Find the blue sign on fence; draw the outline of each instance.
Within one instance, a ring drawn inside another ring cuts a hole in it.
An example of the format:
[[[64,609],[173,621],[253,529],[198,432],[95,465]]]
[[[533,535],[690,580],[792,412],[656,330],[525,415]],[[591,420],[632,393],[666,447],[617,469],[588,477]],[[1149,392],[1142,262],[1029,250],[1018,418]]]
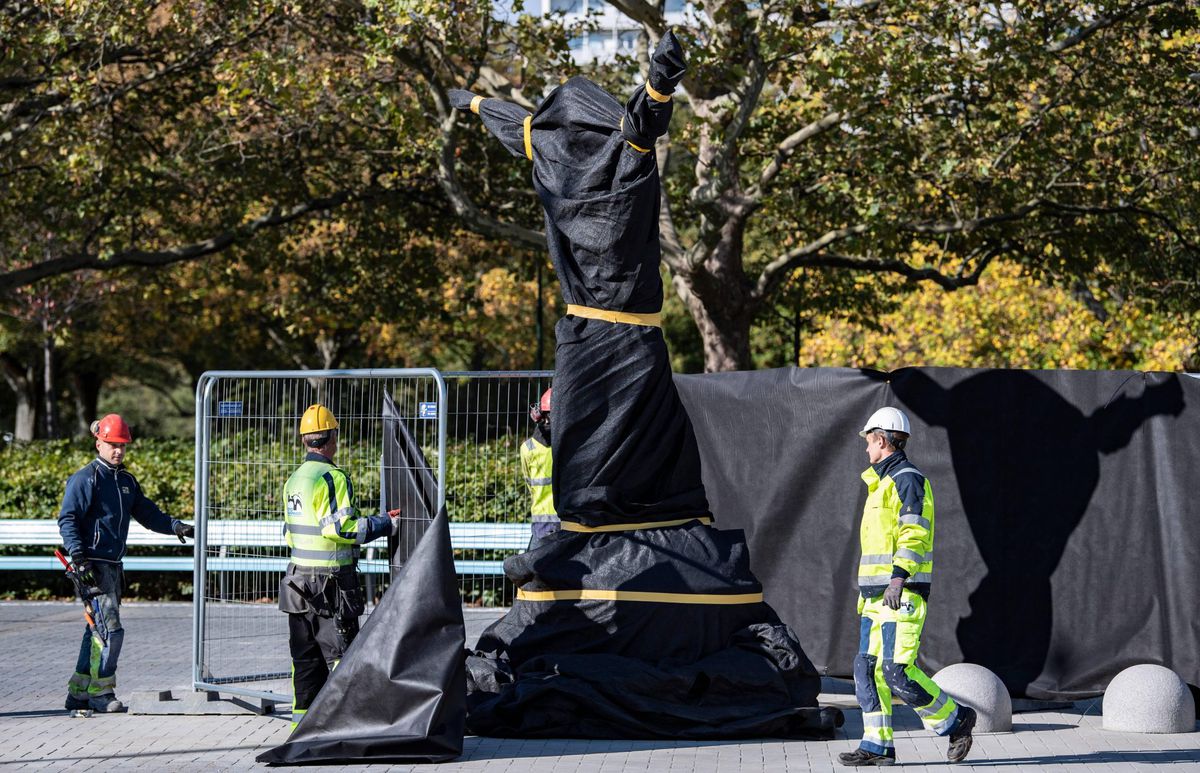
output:
[[[243,409],[243,405],[242,401],[220,401],[218,404],[218,415],[221,417],[238,417],[242,416]]]
[[[432,419],[436,420],[438,416],[438,408],[436,402],[419,402],[419,419]]]

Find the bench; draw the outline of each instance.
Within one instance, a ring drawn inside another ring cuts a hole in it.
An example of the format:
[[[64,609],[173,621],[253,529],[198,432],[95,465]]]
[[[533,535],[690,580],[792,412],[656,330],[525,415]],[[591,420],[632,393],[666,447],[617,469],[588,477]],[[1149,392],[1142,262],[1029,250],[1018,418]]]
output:
[[[284,571],[288,562],[286,555],[278,557],[238,555],[237,548],[286,547],[281,520],[213,520],[208,523],[207,544],[218,553],[206,558],[206,570],[214,572],[256,571]],[[62,566],[53,555],[53,548],[62,545],[56,520],[42,519],[0,519],[0,545],[47,546],[46,555],[0,556],[0,570],[61,570]],[[500,550],[517,552],[526,548],[530,538],[530,525],[526,523],[476,523],[450,522],[451,544],[455,550]],[[190,556],[127,556],[123,561],[124,571],[194,571],[194,558]],[[130,525],[127,545],[132,546],[181,547],[177,537],[150,532],[134,520]],[[455,559],[456,573],[466,575],[503,575],[503,560],[463,560]],[[365,545],[366,557],[359,561],[359,571],[372,574],[388,573],[388,561],[374,557],[379,548]]]

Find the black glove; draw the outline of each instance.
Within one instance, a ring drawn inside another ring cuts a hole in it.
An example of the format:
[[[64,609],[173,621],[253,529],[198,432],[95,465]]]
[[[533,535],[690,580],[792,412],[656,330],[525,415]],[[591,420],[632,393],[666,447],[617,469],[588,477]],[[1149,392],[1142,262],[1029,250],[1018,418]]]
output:
[[[190,538],[194,537],[195,530],[192,525],[177,520],[173,525],[173,531],[181,543],[185,543],[185,537]]]
[[[96,581],[91,569],[91,565],[83,553],[72,553],[71,560],[77,575],[82,583],[87,586],[96,586]]]
[[[885,605],[894,610],[900,609],[903,588],[905,580],[899,577],[893,577],[884,593],[883,599]]]

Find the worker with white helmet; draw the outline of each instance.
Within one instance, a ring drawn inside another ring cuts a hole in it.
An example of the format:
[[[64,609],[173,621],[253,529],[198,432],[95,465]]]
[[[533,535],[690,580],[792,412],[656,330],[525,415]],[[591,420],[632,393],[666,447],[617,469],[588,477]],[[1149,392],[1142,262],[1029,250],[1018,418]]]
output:
[[[904,449],[912,433],[908,417],[896,407],[883,407],[873,413],[859,433],[866,441],[866,451],[871,465],[861,476],[869,489],[860,528],[861,557],[858,568],[860,643],[854,669],[856,695],[863,712],[864,734],[858,750],[840,754],[839,761],[848,766],[892,765],[896,759],[891,722],[893,693],[912,706],[927,728],[940,735],[949,735],[948,760],[960,763],[970,750],[976,715],[970,707],[959,706],[916,665],[920,636],[925,619],[933,566],[934,506],[931,486],[923,474],[907,459]]]

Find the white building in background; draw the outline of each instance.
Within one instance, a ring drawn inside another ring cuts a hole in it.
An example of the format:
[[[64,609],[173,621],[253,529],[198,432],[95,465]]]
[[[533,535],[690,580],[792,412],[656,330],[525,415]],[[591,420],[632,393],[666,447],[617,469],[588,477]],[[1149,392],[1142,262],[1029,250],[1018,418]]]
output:
[[[618,53],[632,54],[642,27],[604,0],[525,0],[524,11],[534,16],[547,16],[551,14],[562,14],[565,25],[592,20],[599,24],[598,29],[573,38],[569,42],[573,60],[579,64],[610,60]],[[664,9],[667,22],[671,24],[682,24],[688,9],[687,0],[666,0]]]

